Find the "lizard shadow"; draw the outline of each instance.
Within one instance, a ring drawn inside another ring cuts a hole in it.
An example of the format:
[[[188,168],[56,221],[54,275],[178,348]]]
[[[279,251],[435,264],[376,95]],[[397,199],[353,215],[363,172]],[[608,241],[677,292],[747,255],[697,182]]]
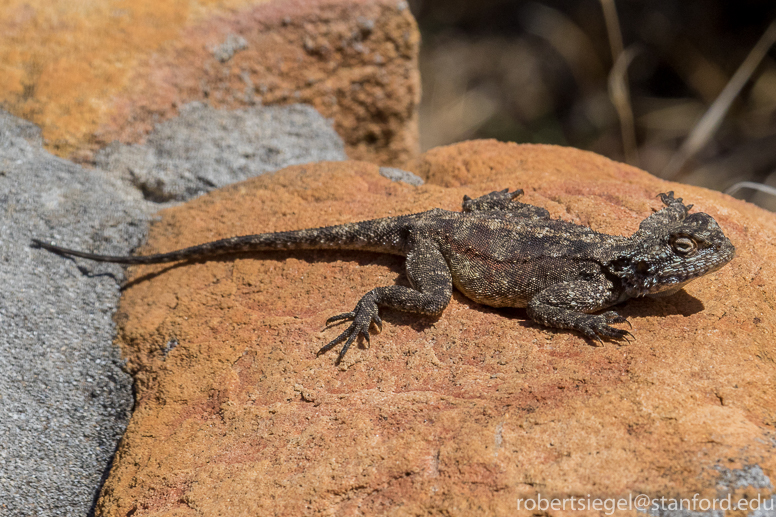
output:
[[[180,261],[167,265],[157,270],[146,273],[122,284],[121,289],[124,290],[179,268],[197,264],[202,264],[210,262],[219,262],[226,263],[233,262],[237,259],[248,259],[264,261],[282,262],[291,258],[303,261],[309,264],[318,263],[351,262],[361,266],[378,264],[387,267],[393,272],[397,273],[400,279],[404,278],[403,258],[382,253],[376,253],[360,251],[336,250],[279,250],[277,251],[247,252],[225,254],[217,257]],[[398,281],[396,285],[401,285]]]
[[[157,270],[142,275],[124,283],[121,287],[121,291],[181,267],[209,262],[232,262],[236,259],[248,259],[281,262],[293,258],[310,264],[319,263],[351,262],[359,266],[380,265],[388,268],[396,276],[390,284],[411,287],[404,270],[404,258],[385,254],[360,251],[336,250],[285,250],[281,251],[252,252],[228,254],[215,258],[176,262]],[[682,290],[673,295],[664,297],[654,297],[634,298],[608,308],[629,319],[649,317],[664,317],[672,315],[689,316],[705,310],[702,301]],[[496,313],[516,321],[519,326],[540,330],[549,328],[532,321],[528,316],[525,308],[495,308],[480,304],[471,300],[455,289],[452,298],[471,309],[481,312]],[[441,316],[433,316],[412,314],[384,307],[380,312],[381,318],[392,325],[407,325],[418,331],[423,331],[431,327]],[[579,335],[578,331],[563,329],[551,329],[552,331]],[[337,328],[348,322],[342,321],[326,325],[325,328]]]
[[[285,250],[281,251],[251,252],[228,254],[213,258],[175,262],[127,281],[120,286],[122,291],[179,268],[209,262],[232,262],[236,259],[248,259],[279,262],[292,258],[311,264],[320,263],[351,262],[358,266],[379,265],[388,268],[395,276],[391,282],[387,282],[386,285],[399,285],[411,288],[409,281],[405,275],[404,258],[385,254],[360,251],[336,250]],[[381,308],[380,315],[382,320],[392,325],[407,325],[418,331],[422,331],[432,326],[439,316],[432,316],[412,314],[388,308]],[[337,328],[350,321],[344,320],[324,326],[328,328]],[[351,302],[353,307],[365,292]],[[462,297],[461,293],[454,292]]]
[[[683,290],[672,295],[663,297],[647,297],[631,299],[617,306],[615,310],[620,314],[626,317],[664,317],[674,315],[680,315],[686,317],[703,311],[705,308],[702,301]]]
[[[72,262],[78,270],[84,277],[92,279],[99,278],[110,278],[117,284],[121,284],[121,275],[110,271],[97,271],[82,264],[80,260],[78,260],[74,257],[58,253],[59,256]],[[97,264],[94,268],[99,270],[100,266],[105,269],[106,264]],[[108,265],[112,267],[116,265]]]
[[[352,262],[358,266],[379,265],[388,268],[394,275],[392,282],[387,282],[386,285],[401,285],[410,288],[410,284],[405,274],[404,258],[385,254],[359,251],[337,250],[285,250],[280,251],[252,252],[229,254],[214,258],[176,262],[157,270],[144,274],[124,283],[121,287],[122,291],[181,267],[208,262],[232,262],[236,259],[249,259],[280,262],[293,258],[310,264],[319,263]],[[408,326],[419,332],[429,329],[440,316],[434,316],[411,314],[385,307],[381,309],[380,316],[384,323],[400,326]],[[343,320],[324,325],[324,330],[335,329],[344,330],[353,320]],[[364,348],[363,338],[359,336],[353,346]],[[364,292],[352,301],[352,306],[341,308],[346,311],[354,307]],[[370,328],[370,334],[376,334],[375,328]]]
[[[634,298],[608,308],[605,310],[612,310],[629,320],[648,317],[664,317],[674,315],[680,315],[686,317],[703,311],[705,307],[702,301],[683,290],[677,293],[667,297],[654,297]],[[525,328],[540,330],[549,330],[555,333],[566,333],[581,336],[576,330],[550,328],[532,321],[528,316],[526,308],[494,308],[482,305],[468,299],[460,293],[456,293],[458,301],[471,309],[483,312],[492,312],[500,314]]]

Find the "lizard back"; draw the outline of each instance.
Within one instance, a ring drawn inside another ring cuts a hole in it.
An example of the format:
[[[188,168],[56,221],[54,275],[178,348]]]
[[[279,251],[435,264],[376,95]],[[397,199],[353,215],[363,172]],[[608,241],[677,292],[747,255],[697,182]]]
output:
[[[607,259],[609,245],[621,242],[627,238],[598,233],[589,228],[560,220],[513,218],[501,213],[474,214],[445,222],[439,238],[453,274],[454,285],[470,299],[491,306],[525,307],[533,295],[553,284],[599,274],[603,268],[599,265]]]

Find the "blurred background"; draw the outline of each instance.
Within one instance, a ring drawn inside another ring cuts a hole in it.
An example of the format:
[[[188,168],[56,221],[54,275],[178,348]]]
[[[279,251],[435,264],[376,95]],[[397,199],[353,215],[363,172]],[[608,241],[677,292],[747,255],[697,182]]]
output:
[[[723,191],[737,188],[735,195],[776,212],[776,1],[770,0],[549,0],[410,0],[411,8],[418,21],[423,39],[420,61],[423,93],[419,119],[422,150],[472,138],[494,138],[506,141],[559,144],[590,150],[620,161],[628,162],[661,177]]]

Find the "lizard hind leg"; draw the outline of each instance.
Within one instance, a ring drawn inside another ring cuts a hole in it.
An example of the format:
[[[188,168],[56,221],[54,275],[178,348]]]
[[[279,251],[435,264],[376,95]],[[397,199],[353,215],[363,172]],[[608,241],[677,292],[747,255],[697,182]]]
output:
[[[518,189],[512,192],[507,189],[499,191],[495,191],[474,199],[464,195],[462,207],[463,212],[479,212],[498,211],[513,217],[536,219],[547,219],[551,216],[546,209],[517,201],[515,200],[524,194],[522,189]]]
[[[360,335],[369,343],[369,329],[372,323],[381,329],[382,321],[379,316],[379,307],[387,307],[402,311],[428,315],[439,315],[448,304],[452,295],[452,275],[442,253],[433,241],[428,239],[411,238],[405,266],[407,275],[412,287],[396,286],[378,287],[365,294],[357,304],[353,311],[333,316],[327,320],[327,324],[343,320],[353,320],[348,328],[318,351],[318,355],[326,352],[340,343],[345,342],[336,361],[336,365],[340,362],[356,338]]]
[[[512,192],[507,189],[492,192],[473,199],[466,195],[463,198],[462,208],[464,212],[485,211],[497,210],[504,211],[509,211],[514,207],[523,204],[514,201],[524,193],[523,189],[518,189]]]

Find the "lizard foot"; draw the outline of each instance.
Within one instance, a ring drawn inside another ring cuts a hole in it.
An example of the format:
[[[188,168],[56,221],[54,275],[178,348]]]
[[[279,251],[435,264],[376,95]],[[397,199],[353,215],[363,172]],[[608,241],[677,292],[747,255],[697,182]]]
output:
[[[507,209],[512,202],[514,200],[523,194],[523,189],[518,189],[510,193],[508,188],[500,191],[495,191],[477,198],[473,199],[465,195],[463,199],[463,210],[466,212],[499,209]]]
[[[690,204],[691,205],[683,205],[683,198],[674,198],[674,191],[670,191],[666,193],[661,193],[656,196],[660,198],[664,205],[669,206],[675,203],[680,205],[684,207],[685,211],[689,211],[694,205]]]
[[[326,326],[337,321],[353,319],[353,321],[347,329],[318,351],[317,355],[324,353],[343,341],[345,342],[334,364],[339,364],[343,358],[347,351],[358,335],[362,335],[368,344],[370,344],[369,329],[373,322],[380,329],[382,325],[382,321],[378,313],[378,307],[373,298],[367,295],[360,300],[353,311],[337,315],[330,318],[326,321]]]
[[[630,324],[626,318],[621,316],[613,311],[608,311],[599,315],[584,315],[579,323],[577,329],[590,339],[597,342],[603,347],[603,343],[601,336],[618,339],[622,338],[629,343],[628,336],[635,338],[629,331],[612,327],[608,324],[615,323],[626,323]]]

